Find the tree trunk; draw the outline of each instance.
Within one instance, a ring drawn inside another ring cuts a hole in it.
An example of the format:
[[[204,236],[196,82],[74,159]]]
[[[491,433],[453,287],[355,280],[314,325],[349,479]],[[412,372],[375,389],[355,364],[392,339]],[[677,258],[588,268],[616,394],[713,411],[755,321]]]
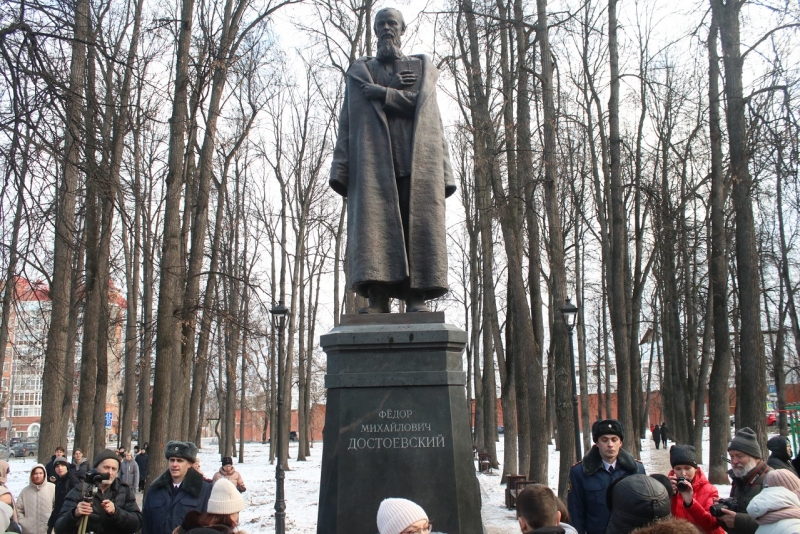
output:
[[[752,181],[748,167],[750,158],[742,79],[744,58],[740,51],[740,27],[739,14],[742,3],[737,0],[712,0],[712,8],[717,18],[725,71],[726,118],[729,147],[733,205],[735,224],[735,249],[739,296],[741,328],[739,343],[742,375],[747,377],[749,386],[740,390],[741,421],[737,417],[737,425],[748,426],[755,431],[761,443],[762,450],[766,450],[766,440],[765,401],[767,393],[766,380],[766,364],[761,324],[759,267],[752,202]]]

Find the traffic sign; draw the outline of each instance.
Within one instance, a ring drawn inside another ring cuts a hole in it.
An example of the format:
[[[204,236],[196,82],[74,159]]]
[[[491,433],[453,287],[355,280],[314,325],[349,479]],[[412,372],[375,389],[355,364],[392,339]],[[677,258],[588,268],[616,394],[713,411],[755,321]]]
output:
[[[112,427],[113,413],[114,412],[105,412],[105,428],[109,429]]]

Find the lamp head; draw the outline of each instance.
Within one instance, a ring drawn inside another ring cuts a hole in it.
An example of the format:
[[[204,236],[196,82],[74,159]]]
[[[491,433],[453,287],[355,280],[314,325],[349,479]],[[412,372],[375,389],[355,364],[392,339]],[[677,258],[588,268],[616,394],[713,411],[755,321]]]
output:
[[[571,303],[570,298],[567,298],[564,305],[561,307],[561,311],[565,325],[571,331],[577,323],[578,313],[578,307]]]

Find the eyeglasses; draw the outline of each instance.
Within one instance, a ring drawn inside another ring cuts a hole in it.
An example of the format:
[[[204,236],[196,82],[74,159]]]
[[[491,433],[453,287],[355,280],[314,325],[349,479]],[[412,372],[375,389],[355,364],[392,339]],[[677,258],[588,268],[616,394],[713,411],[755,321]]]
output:
[[[428,522],[426,526],[422,528],[418,528],[414,530],[405,530],[400,533],[401,534],[427,534],[431,532],[432,528],[432,523]]]

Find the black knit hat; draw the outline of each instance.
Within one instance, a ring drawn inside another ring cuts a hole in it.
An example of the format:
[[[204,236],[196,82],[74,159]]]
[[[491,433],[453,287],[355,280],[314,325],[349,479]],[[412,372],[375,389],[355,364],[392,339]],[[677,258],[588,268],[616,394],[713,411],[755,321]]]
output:
[[[646,475],[634,474],[617,480],[609,489],[610,494],[607,499],[611,507],[611,517],[606,532],[612,533],[627,532],[639,527],[646,526],[670,517],[670,499],[666,489],[660,482]]]
[[[787,437],[778,435],[779,436],[775,436],[768,440],[767,445],[768,450],[775,452],[781,452],[785,451],[789,441]]]
[[[231,465],[233,465],[233,462],[232,457],[223,457],[222,460],[222,466]]]
[[[736,432],[728,447],[728,451],[732,450],[741,452],[754,458],[761,459],[762,455],[757,436],[754,430],[748,427],[745,427]]]
[[[196,446],[193,442],[169,441],[167,444],[165,451],[165,457],[168,461],[171,458],[182,458],[192,463],[196,461],[197,454],[198,450]]]
[[[678,465],[687,465],[697,468],[696,450],[694,446],[688,445],[673,445],[670,449],[670,463],[673,468]]]
[[[62,456],[62,457],[56,456],[53,461],[53,465],[54,467],[59,464],[62,463],[68,466],[70,465],[69,459],[68,461],[67,458]]]
[[[597,442],[602,435],[617,435],[622,440],[624,440],[623,428],[620,422],[614,419],[603,420],[594,422],[592,426],[592,436],[593,442]]]
[[[95,456],[93,463],[93,468],[97,468],[104,460],[111,459],[116,460],[121,466],[121,460],[116,452],[109,449],[105,449]]]

